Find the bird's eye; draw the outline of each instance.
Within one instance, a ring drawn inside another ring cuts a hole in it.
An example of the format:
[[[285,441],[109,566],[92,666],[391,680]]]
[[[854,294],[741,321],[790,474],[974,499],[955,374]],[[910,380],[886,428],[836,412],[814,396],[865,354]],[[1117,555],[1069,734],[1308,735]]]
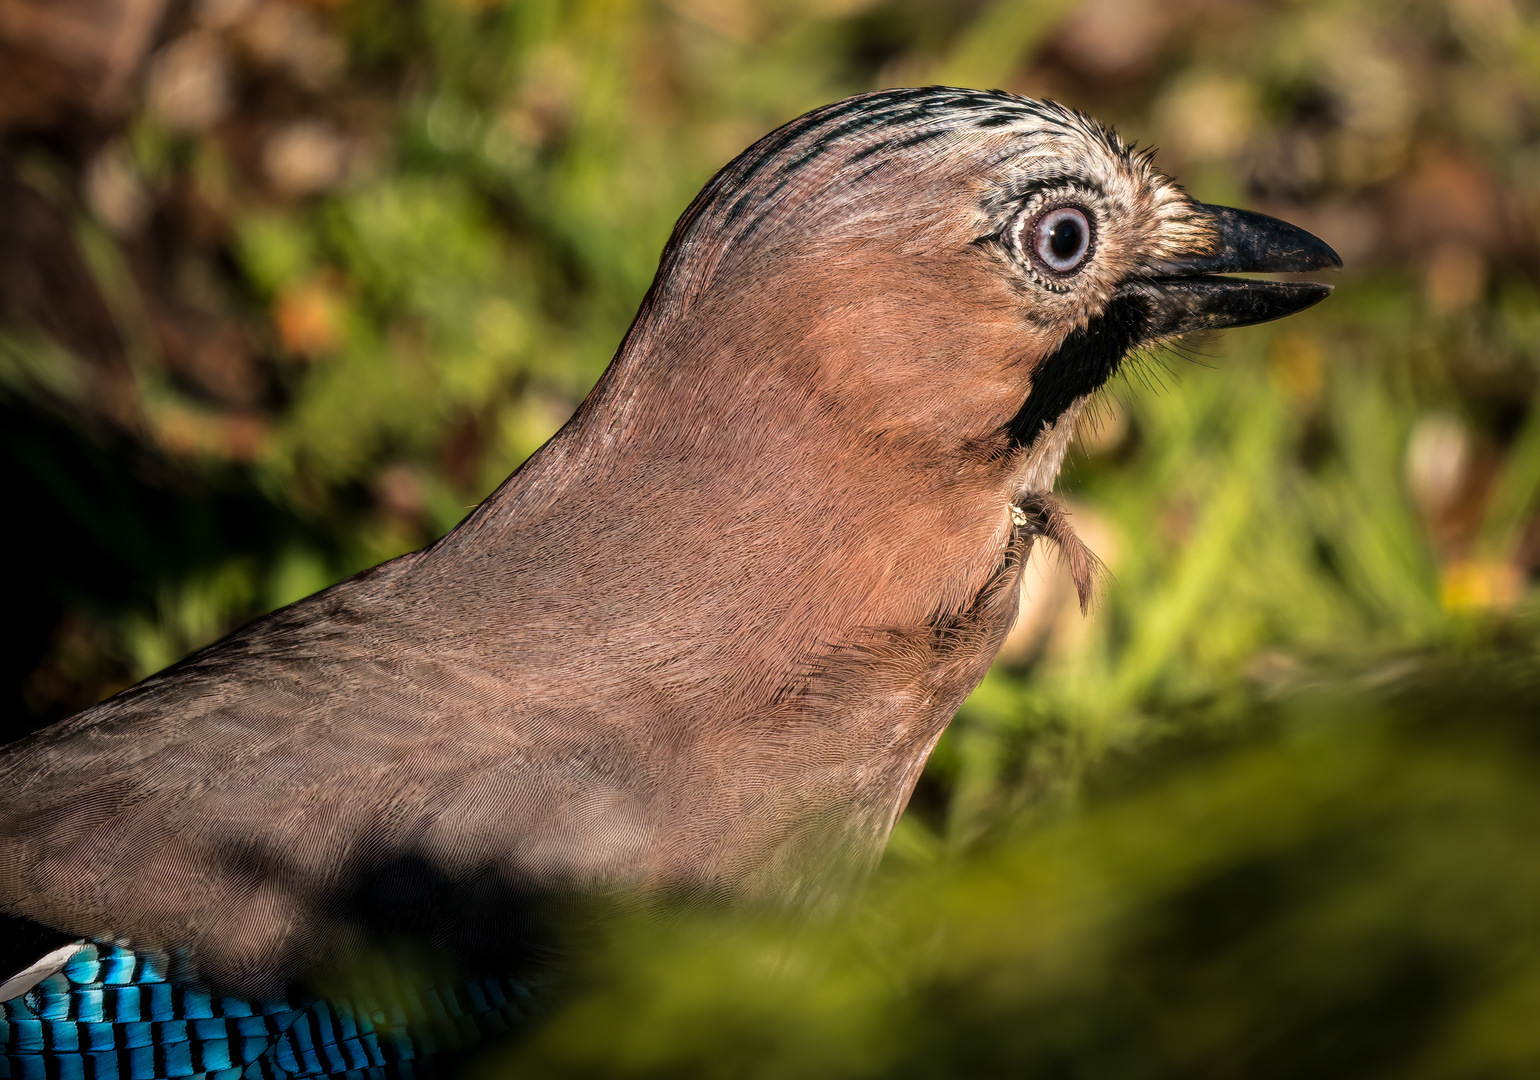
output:
[[[1062,206],[1047,211],[1036,219],[1032,235],[1032,250],[1040,261],[1048,268],[1058,273],[1070,273],[1078,269],[1085,259],[1090,248],[1092,233],[1090,221],[1082,210],[1074,207]]]

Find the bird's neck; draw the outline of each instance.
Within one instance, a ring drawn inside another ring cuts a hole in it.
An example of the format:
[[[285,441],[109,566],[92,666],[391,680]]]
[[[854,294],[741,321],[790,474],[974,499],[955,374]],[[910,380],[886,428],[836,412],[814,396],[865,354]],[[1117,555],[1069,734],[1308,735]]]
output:
[[[651,384],[617,364],[568,425],[433,554],[481,581],[472,594],[519,610],[584,612],[588,619],[563,631],[564,648],[642,657],[669,689],[715,710],[722,701],[749,708],[781,691],[775,680],[812,657],[876,629],[933,625],[970,606],[1004,560],[1011,535],[1010,496],[1021,462],[902,431],[872,431],[853,426],[788,365],[733,396],[695,392],[689,368],[658,369]]]

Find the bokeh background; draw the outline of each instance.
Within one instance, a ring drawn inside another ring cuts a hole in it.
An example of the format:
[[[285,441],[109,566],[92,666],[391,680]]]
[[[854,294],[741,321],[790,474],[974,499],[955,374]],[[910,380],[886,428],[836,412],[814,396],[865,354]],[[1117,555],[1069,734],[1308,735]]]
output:
[[[1050,550],[1033,557],[1017,632],[936,753],[862,908],[811,930],[738,915],[625,925],[535,1040],[486,1058],[489,1075],[789,1076],[1527,1076],[1540,1074],[1540,404],[1540,10],[1503,0],[0,0],[0,421],[8,559],[0,697],[7,740],[95,702],[255,616],[443,534],[550,435],[602,371],[646,288],[673,220],[713,171],[764,132],[813,106],[870,88],[943,82],[1053,97],[1116,125],[1203,200],[1262,209],[1318,232],[1347,262],[1330,302],[1284,323],[1229,333],[1130,367],[1082,431],[1060,486],[1112,576],[1094,616],[1082,620]]]

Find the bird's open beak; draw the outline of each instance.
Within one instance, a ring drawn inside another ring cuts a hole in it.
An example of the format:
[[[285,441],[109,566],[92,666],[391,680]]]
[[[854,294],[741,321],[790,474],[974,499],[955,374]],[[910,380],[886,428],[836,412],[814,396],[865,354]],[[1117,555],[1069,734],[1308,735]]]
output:
[[[1120,291],[1145,301],[1148,307],[1141,337],[1151,342],[1195,331],[1252,325],[1294,314],[1318,303],[1332,291],[1333,286],[1314,282],[1274,281],[1216,276],[1224,274],[1302,272],[1342,266],[1341,259],[1332,248],[1309,232],[1265,214],[1200,203],[1199,209],[1211,215],[1219,233],[1219,248],[1211,255],[1162,261],[1150,265],[1145,274],[1128,282]]]

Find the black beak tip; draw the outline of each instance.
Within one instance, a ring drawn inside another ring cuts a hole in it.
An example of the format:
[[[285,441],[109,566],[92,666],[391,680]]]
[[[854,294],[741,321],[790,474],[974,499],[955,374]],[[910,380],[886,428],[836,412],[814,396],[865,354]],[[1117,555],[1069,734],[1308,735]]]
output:
[[[1334,291],[1335,286],[1331,284],[1315,282],[1302,282],[1298,285],[1304,286],[1298,294],[1302,302],[1297,310],[1302,311],[1323,301]]]
[[[1323,240],[1302,228],[1264,214],[1227,207],[1204,204],[1200,208],[1209,215],[1219,231],[1220,249],[1214,257],[1190,261],[1191,269],[1201,273],[1288,273],[1341,268],[1343,263],[1336,251]]]
[[[1310,271],[1320,269],[1341,269],[1343,265],[1342,259],[1334,249],[1323,240],[1301,229],[1295,229],[1301,236],[1307,238],[1310,242],[1294,255],[1300,260],[1300,271]]]
[[[1317,305],[1333,292],[1334,285],[1305,281],[1273,281],[1231,278],[1209,278],[1191,282],[1195,295],[1203,297],[1195,306],[1201,313],[1191,320],[1206,329],[1219,329],[1254,325],[1295,315]]]

